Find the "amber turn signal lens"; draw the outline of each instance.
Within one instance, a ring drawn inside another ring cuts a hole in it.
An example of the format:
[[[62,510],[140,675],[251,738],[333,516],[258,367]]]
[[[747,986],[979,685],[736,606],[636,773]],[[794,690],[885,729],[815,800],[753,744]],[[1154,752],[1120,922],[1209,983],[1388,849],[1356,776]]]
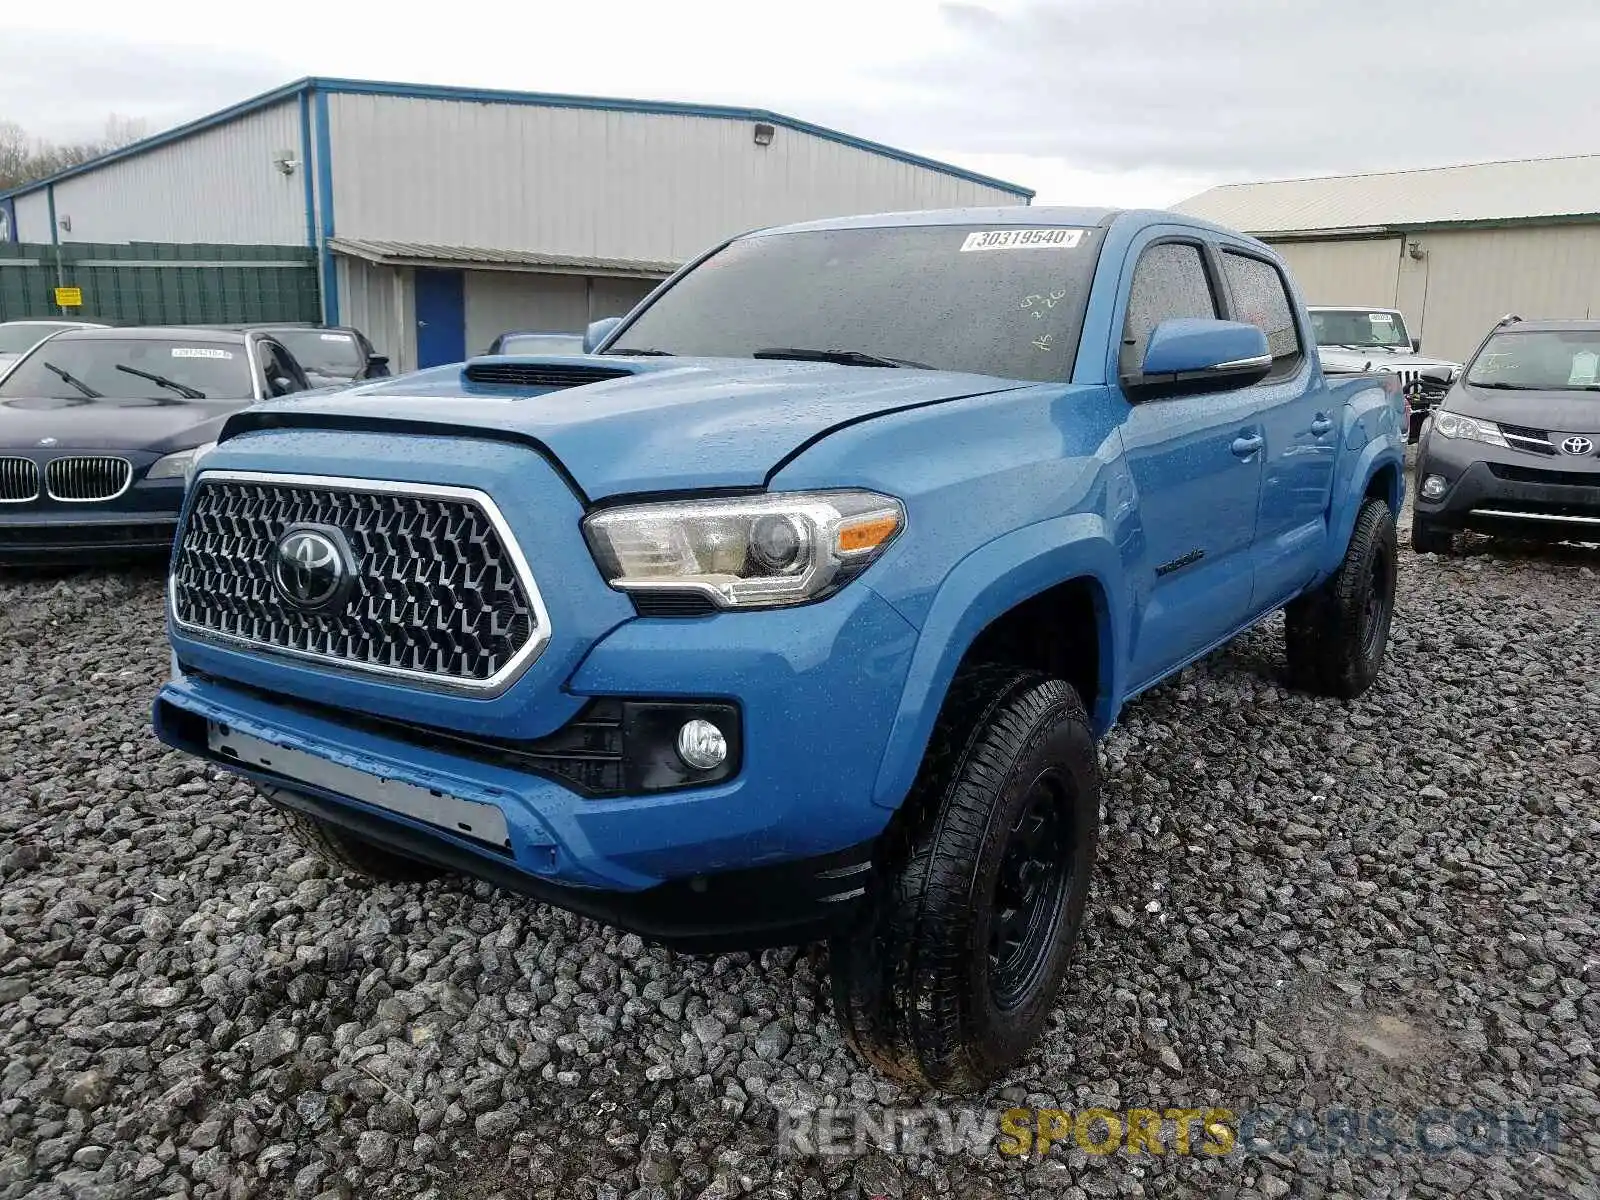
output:
[[[845,524],[839,528],[836,537],[837,551],[842,554],[856,553],[878,547],[890,539],[898,530],[900,521],[898,515],[890,513],[870,516]]]

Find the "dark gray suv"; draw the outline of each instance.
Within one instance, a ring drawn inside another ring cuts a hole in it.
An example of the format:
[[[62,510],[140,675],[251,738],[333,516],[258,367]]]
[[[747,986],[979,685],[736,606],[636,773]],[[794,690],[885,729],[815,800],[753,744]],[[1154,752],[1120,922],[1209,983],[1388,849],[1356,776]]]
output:
[[[1418,451],[1412,545],[1418,553],[1446,553],[1453,547],[1453,533],[1464,529],[1564,540],[1600,541],[1600,321],[1526,321],[1507,316],[1490,333],[1423,428]]]

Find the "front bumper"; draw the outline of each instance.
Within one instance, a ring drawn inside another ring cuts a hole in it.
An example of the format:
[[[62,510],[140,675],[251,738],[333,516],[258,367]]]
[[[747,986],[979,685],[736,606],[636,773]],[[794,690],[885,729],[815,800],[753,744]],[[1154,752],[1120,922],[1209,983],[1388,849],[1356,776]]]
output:
[[[145,455],[136,466],[136,481],[123,495],[108,501],[78,502],[55,501],[43,496],[24,503],[0,503],[0,566],[62,565],[101,562],[130,557],[169,553],[183,500],[185,485],[183,478],[148,481],[137,477],[148,465]]]
[[[178,671],[155,702],[155,728],[162,741],[289,794],[284,801],[411,855],[501,883],[664,941],[741,944],[789,942],[843,917],[862,892],[869,847],[891,816],[871,795],[915,644],[915,630],[867,586],[854,586],[823,603],[775,611],[627,621],[598,641],[561,688],[563,705],[585,697],[700,699],[735,704],[740,714],[741,768],[724,783],[657,793],[589,799],[557,778],[419,739],[391,736],[333,710],[315,712],[216,676]],[[208,722],[357,771],[501,810],[511,843],[503,849],[258,765],[230,761],[208,745]]]
[[[1600,456],[1544,456],[1458,439],[1448,439],[1431,430],[1422,442],[1416,468],[1415,511],[1418,519],[1440,530],[1466,530],[1558,539],[1600,540]],[[1430,500],[1422,493],[1422,484],[1431,474],[1444,477],[1448,488],[1442,497]]]

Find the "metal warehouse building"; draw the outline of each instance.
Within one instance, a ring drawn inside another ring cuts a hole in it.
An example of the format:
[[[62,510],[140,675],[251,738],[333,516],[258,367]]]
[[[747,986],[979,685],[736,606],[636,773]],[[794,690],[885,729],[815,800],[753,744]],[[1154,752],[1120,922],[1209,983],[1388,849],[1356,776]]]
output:
[[[13,241],[59,247],[71,243],[294,247],[317,255],[324,321],[360,325],[401,370],[453,361],[482,350],[499,332],[521,328],[578,331],[591,319],[623,312],[678,265],[722,238],[751,228],[858,212],[1030,202],[1032,191],[775,113],[747,109],[307,78],[0,198]]]
[[[1494,322],[1508,311],[1527,317],[1600,317],[1600,155],[1487,163],[1398,172],[1219,186],[1177,205],[1179,210],[1254,234],[1275,245],[1294,271],[1309,304],[1390,306],[1400,309],[1428,352],[1458,359],[1468,356]]]

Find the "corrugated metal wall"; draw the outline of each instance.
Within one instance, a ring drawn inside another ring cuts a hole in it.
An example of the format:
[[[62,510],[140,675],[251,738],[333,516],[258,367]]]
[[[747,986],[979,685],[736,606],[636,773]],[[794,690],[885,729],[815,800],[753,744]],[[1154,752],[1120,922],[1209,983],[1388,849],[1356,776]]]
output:
[[[138,241],[257,245],[305,245],[307,240],[303,167],[286,176],[273,163],[281,151],[300,159],[301,134],[298,102],[290,101],[54,184],[56,217],[70,219],[71,229],[60,232],[60,241],[111,243]],[[18,208],[35,208],[46,201],[42,191],[18,198]],[[22,236],[50,242],[47,219],[42,237],[29,225]]]
[[[334,94],[330,98],[334,207],[341,237],[524,250],[619,259],[680,261],[726,236],[757,226],[869,211],[1021,202],[1011,193],[781,127],[768,148],[754,145],[752,124],[734,120],[534,106]]]
[[[470,271],[465,273],[466,342],[468,354],[481,353],[499,334],[520,329],[581,333],[590,321],[606,316],[624,314],[655,286],[655,281],[617,278],[594,278],[577,275],[496,271]]]
[[[1594,319],[1600,316],[1600,224],[1414,233],[1411,237],[1425,250],[1425,258],[1414,267],[1417,276],[1408,290],[1422,292],[1424,321],[1423,337],[1427,350],[1459,359],[1471,353],[1494,322],[1509,311],[1525,317]]]
[[[14,203],[16,241],[24,243],[52,243],[48,198],[44,190],[16,197]]]
[[[129,324],[177,324],[315,321],[321,312],[313,251],[306,247],[153,245],[136,243],[131,245],[0,245],[0,321],[61,315],[52,295],[57,285],[80,288],[83,304],[69,313],[83,319]]]
[[[1599,223],[1411,232],[1403,239],[1280,242],[1275,246],[1288,263],[1309,303],[1390,305],[1400,309],[1427,352],[1460,361],[1470,354],[1494,322],[1509,311],[1526,317],[1600,318],[1600,227]],[[1424,255],[1414,259],[1405,249],[1414,242]]]
[[[1356,305],[1394,306],[1396,302],[1398,268],[1403,246],[1398,238],[1278,243],[1275,247],[1286,261],[1308,305]]]
[[[371,264],[361,260],[340,258],[336,261],[341,302],[340,321],[364,331],[379,353],[389,356],[394,371],[415,369],[415,321],[409,269]]]

